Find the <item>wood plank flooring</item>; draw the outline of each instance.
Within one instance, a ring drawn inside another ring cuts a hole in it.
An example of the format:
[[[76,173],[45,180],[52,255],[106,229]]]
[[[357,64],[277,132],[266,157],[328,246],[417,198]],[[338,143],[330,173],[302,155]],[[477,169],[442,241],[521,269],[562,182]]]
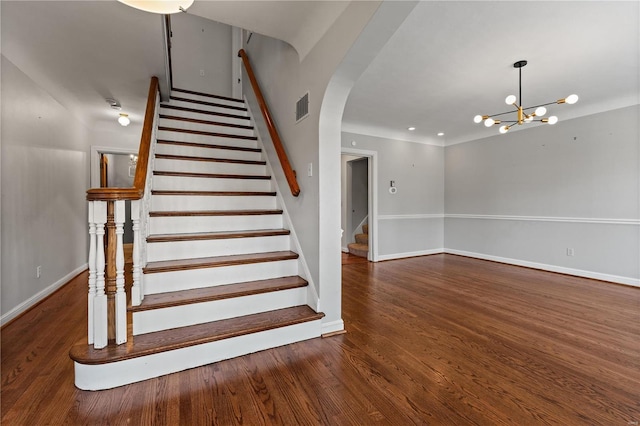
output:
[[[343,265],[343,315],[348,333],[325,339],[316,339],[266,351],[111,390],[96,392],[80,391],[73,386],[73,365],[67,354],[72,344],[84,335],[86,325],[86,273],[2,330],[1,425],[272,425],[623,425],[636,425],[640,420],[640,289],[449,255],[437,255],[377,263],[363,262]]]

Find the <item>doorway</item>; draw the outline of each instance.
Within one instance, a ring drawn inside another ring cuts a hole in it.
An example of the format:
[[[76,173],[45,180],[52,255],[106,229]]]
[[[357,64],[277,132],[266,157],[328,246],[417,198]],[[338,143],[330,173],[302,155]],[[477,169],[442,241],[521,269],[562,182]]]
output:
[[[369,261],[377,262],[377,202],[376,198],[377,186],[376,172],[377,168],[377,152],[364,150],[343,148],[341,158],[341,223],[342,235],[341,246],[343,254],[343,260],[346,258],[359,256]],[[348,257],[345,253],[351,253]]]

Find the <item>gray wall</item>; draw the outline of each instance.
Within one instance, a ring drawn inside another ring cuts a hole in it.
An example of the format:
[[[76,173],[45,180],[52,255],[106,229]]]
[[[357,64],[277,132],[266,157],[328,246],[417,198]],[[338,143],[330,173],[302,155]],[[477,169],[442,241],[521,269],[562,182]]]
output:
[[[639,279],[640,163],[638,120],[640,107],[635,106],[562,122],[552,126],[539,126],[526,130],[447,147],[445,151],[445,245],[447,249],[490,258],[511,260],[532,266],[545,266],[549,269],[607,279],[619,277],[635,280]],[[574,256],[567,256],[567,248],[574,249]]]
[[[231,96],[232,80],[232,63],[231,38],[232,30],[231,26],[186,13],[173,14],[171,18],[172,28],[172,57],[173,83],[174,87],[224,96]],[[204,70],[204,76],[200,75],[200,70]]]
[[[378,259],[382,260],[424,254],[439,250],[444,247],[443,229],[444,201],[444,147],[343,132],[342,137],[342,148],[352,148],[378,152],[378,165],[377,176],[378,188],[376,196],[378,201],[377,222],[377,237]],[[395,181],[397,191],[394,195],[389,192],[390,181]],[[356,146],[352,147],[352,141],[356,141]]]
[[[89,180],[87,130],[69,111],[43,90],[6,58],[2,55],[1,106],[2,110],[1,143],[1,253],[1,311],[3,323],[29,305],[42,298],[63,284],[86,266],[87,250],[87,206],[85,195]],[[42,266],[41,278],[36,278],[36,266]]]

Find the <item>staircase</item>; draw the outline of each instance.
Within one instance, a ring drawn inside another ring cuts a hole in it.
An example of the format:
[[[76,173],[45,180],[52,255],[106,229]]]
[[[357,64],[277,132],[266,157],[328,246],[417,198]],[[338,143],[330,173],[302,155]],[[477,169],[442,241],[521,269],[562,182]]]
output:
[[[317,306],[317,296],[299,272],[302,268],[298,254],[290,249],[295,245],[280,207],[275,187],[243,101],[174,88],[170,102],[160,106],[147,242],[147,263],[143,270],[144,298],[140,306],[129,306],[131,336],[126,344],[96,350],[87,344],[74,346],[70,352],[76,367],[76,386],[82,389],[106,389],[266,349],[320,336],[322,313],[315,312],[310,306]]]
[[[355,243],[351,243],[347,246],[350,254],[361,257],[367,258],[369,250],[368,241],[368,224],[364,224],[362,227],[362,233],[355,235]]]

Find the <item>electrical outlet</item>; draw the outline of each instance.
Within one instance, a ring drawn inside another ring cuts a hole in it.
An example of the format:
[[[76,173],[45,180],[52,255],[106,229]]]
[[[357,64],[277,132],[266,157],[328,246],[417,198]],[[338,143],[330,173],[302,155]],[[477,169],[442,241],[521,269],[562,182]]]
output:
[[[37,266],[36,269],[36,278],[40,278],[41,276],[42,268],[41,266]]]
[[[574,248],[567,248],[566,251],[567,256],[573,256],[575,255]]]
[[[204,69],[200,69],[200,76],[205,76],[205,71]]]
[[[308,177],[312,177],[313,175],[313,168],[312,163],[308,163]]]

